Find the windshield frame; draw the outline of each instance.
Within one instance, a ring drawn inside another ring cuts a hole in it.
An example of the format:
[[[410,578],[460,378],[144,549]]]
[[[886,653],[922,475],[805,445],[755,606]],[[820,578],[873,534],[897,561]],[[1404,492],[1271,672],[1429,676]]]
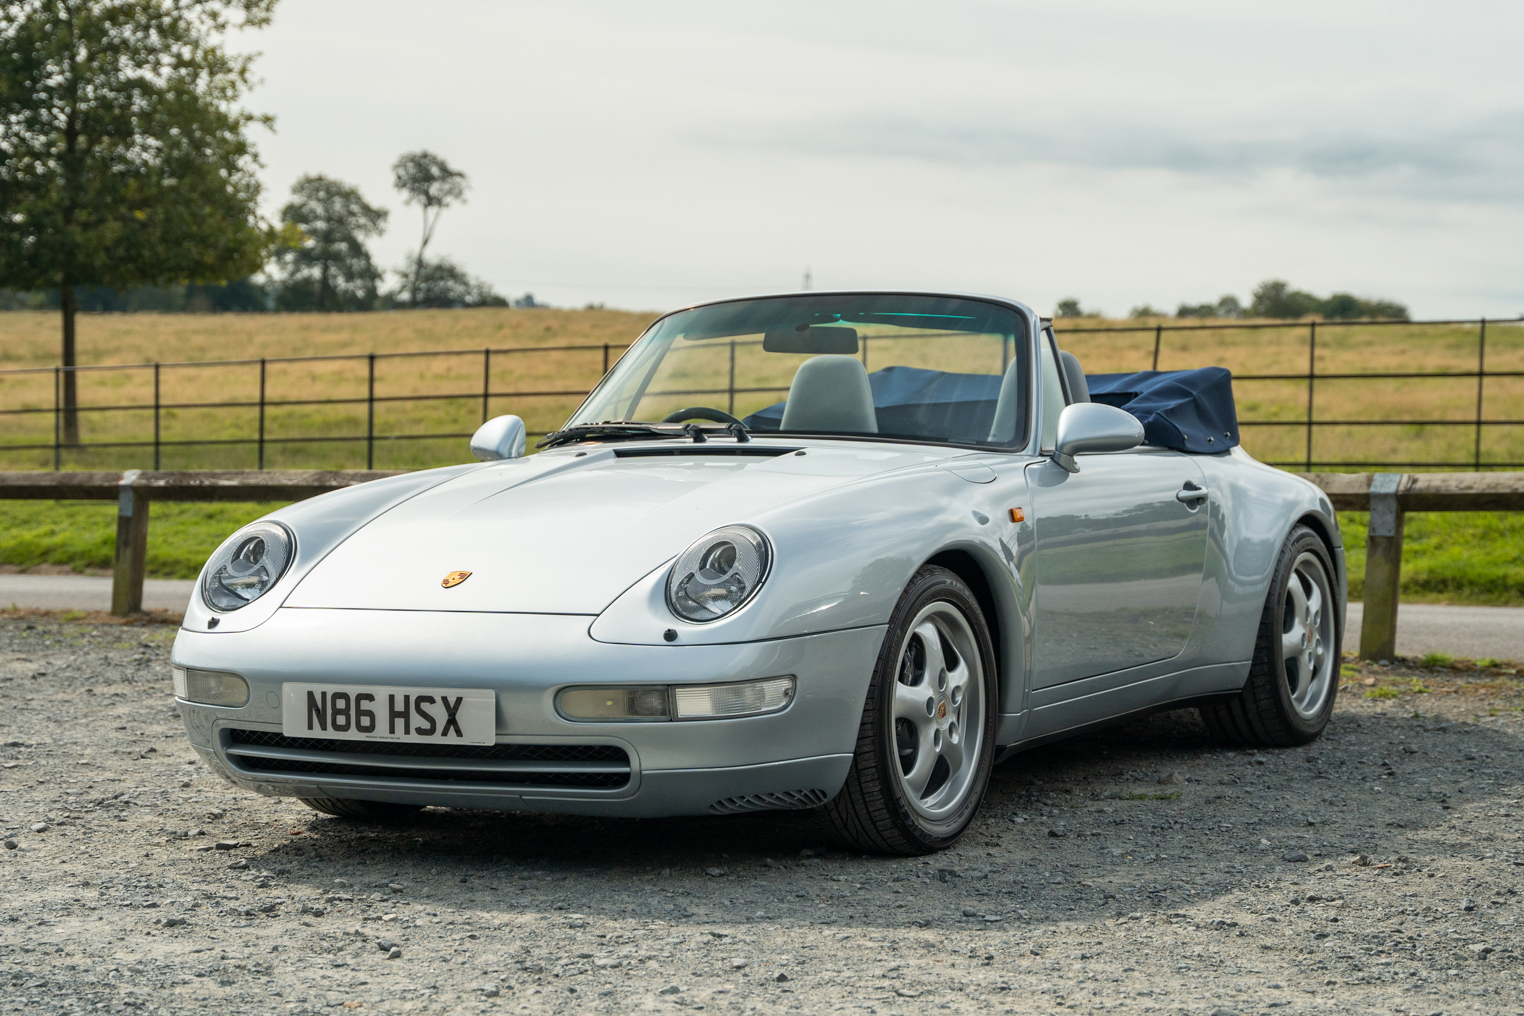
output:
[[[797,440],[801,438],[959,448],[992,453],[1034,455],[1033,444],[1037,437],[1035,425],[1040,385],[1035,369],[1042,326],[1040,317],[1022,302],[989,295],[939,291],[854,289],[772,293],[705,301],[674,309],[655,318],[625,350],[563,424],[562,429],[572,426],[588,405],[597,399],[614,377],[621,364],[670,318],[676,315],[707,307],[774,299],[836,297],[897,296],[968,300],[993,305],[1012,312],[1018,321],[1015,338],[1015,355],[1026,357],[1026,390],[1020,436],[1007,444],[972,443],[905,436],[806,431],[802,430],[751,432],[752,440]],[[658,358],[639,387],[642,394],[661,363]],[[653,437],[647,440],[672,440]]]

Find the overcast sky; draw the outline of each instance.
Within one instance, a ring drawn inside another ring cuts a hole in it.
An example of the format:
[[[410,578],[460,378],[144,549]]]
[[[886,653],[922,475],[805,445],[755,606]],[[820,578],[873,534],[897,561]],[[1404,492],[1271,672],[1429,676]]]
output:
[[[529,291],[544,302],[663,309],[730,295],[798,289],[807,267],[817,288],[925,287],[1012,295],[1047,313],[1065,295],[1117,316],[1144,302],[1166,308],[1232,293],[1245,300],[1257,281],[1280,276],[1303,288],[1402,299],[1420,317],[1524,314],[1524,3],[1332,0],[1096,2],[832,0],[282,0],[273,27],[239,40],[262,51],[251,108],[276,116],[276,132],[260,138],[268,209],[274,218],[296,178],[309,171],[348,180],[393,214],[377,260],[392,268],[417,241],[419,216],[392,191],[389,166],[401,151],[427,147],[470,175],[469,204],[446,212],[431,246],[511,296]]]

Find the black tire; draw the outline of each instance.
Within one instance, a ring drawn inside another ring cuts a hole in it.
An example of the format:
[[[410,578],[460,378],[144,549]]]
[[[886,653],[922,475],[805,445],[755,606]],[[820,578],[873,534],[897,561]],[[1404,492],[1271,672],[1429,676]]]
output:
[[[999,711],[996,659],[988,626],[973,592],[956,574],[942,567],[926,566],[911,579],[891,617],[866,696],[853,760],[843,788],[822,810],[834,834],[851,849],[883,854],[920,855],[948,848],[964,834],[981,806],[994,760],[996,725]],[[931,749],[931,738],[915,739],[917,730],[908,728],[912,746],[908,757],[895,710],[900,685],[927,696],[925,724],[938,727],[929,778],[934,781],[945,752],[961,745],[957,770],[947,769],[941,784],[923,783],[931,797],[913,800],[907,782],[924,760],[917,753]],[[944,635],[935,649],[939,675],[923,686],[932,667],[922,651],[922,670],[914,672],[914,648],[927,623],[951,624],[962,651]],[[940,792],[953,796],[937,803],[946,812],[928,817],[925,804]],[[975,658],[980,671],[977,676],[965,670],[970,662],[959,653]],[[964,675],[961,687],[945,683],[953,671]],[[978,745],[968,745],[968,733],[978,730]],[[973,689],[977,680],[979,695],[975,717]],[[958,614],[967,624],[957,626]]]
[[[1260,747],[1287,747],[1305,744],[1319,737],[1326,726],[1336,702],[1344,621],[1333,593],[1335,571],[1329,552],[1320,537],[1305,525],[1295,526],[1280,552],[1260,622],[1249,677],[1242,691],[1234,697],[1201,705],[1202,720],[1216,737],[1230,744]],[[1319,619],[1317,641],[1323,645],[1316,672],[1304,680],[1301,653],[1293,656],[1287,652],[1297,622],[1293,581],[1306,598],[1313,561],[1321,568],[1323,588],[1319,590],[1328,618]],[[1309,698],[1299,707],[1297,698]]]
[[[310,799],[298,798],[307,806],[319,812],[338,818],[377,822],[395,822],[410,818],[422,809],[422,805],[417,805],[359,800],[323,798]]]

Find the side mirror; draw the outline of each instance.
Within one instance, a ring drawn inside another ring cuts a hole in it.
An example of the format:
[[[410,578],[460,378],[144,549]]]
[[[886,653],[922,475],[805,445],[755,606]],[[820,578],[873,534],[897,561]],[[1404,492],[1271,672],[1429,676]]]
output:
[[[1144,430],[1137,418],[1122,410],[1108,405],[1092,402],[1069,405],[1060,413],[1053,462],[1072,474],[1080,470],[1073,456],[1082,453],[1122,451],[1135,447],[1143,442]]]
[[[518,458],[525,454],[527,437],[525,424],[519,416],[503,415],[492,419],[481,425],[470,439],[470,450],[478,459],[489,461]]]

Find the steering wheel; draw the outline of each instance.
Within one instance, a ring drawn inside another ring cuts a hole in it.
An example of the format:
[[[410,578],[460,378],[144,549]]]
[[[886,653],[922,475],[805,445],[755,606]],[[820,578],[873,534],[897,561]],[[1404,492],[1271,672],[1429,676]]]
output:
[[[701,419],[723,424],[742,424],[742,421],[728,413],[714,408],[698,406],[679,410],[670,414],[663,419],[662,423],[671,423],[694,419]]]

